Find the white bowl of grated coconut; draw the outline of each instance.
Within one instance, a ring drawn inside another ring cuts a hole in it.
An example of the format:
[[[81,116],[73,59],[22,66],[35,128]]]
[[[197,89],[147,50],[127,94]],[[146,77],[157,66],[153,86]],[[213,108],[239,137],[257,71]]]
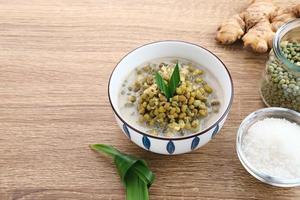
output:
[[[261,109],[252,113],[245,118],[238,129],[236,145],[237,153],[240,161],[246,170],[257,179],[263,182],[274,186],[283,187],[291,187],[300,186],[300,117],[300,113],[284,108],[272,107]]]

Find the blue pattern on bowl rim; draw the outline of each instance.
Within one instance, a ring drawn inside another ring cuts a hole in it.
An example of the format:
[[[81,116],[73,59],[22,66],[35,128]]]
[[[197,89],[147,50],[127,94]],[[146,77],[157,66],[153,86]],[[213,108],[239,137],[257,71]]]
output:
[[[169,154],[173,154],[175,150],[175,146],[173,141],[171,139],[167,144],[166,148]]]
[[[212,134],[211,139],[213,139],[219,131],[219,124],[217,124],[215,129],[214,130]]]
[[[144,135],[142,139],[143,146],[148,150],[150,150],[151,144],[151,142],[148,137]]]
[[[126,124],[124,122],[123,127],[124,133],[126,134],[129,139],[131,139],[131,136],[128,128]]]
[[[199,144],[200,140],[200,139],[197,135],[192,141],[191,146],[191,150],[192,150],[196,149]]]

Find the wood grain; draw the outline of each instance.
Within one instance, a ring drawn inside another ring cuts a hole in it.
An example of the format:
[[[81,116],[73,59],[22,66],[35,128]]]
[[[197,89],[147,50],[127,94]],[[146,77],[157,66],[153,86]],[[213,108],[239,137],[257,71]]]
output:
[[[230,46],[221,46],[215,43],[214,36],[218,24],[225,18],[239,11],[247,5],[247,1],[233,0],[163,0],[108,0],[54,0],[50,1],[42,0],[0,0],[0,180],[0,200],[59,199],[124,199],[124,191],[112,163],[106,158],[91,151],[87,146],[92,143],[104,143],[111,144],[123,151],[141,156],[146,159],[157,176],[156,181],[150,191],[151,199],[172,200],[207,199],[300,199],[300,188],[282,189],[268,186],[259,182],[248,174],[238,161],[235,149],[236,131],[242,119],[251,112],[263,106],[258,91],[258,85],[267,55],[257,55],[242,49],[241,44]],[[234,80],[235,96],[233,107],[230,116],[220,134],[211,142],[199,150],[185,155],[170,157],[153,154],[139,148],[128,141],[117,126],[107,98],[107,84],[110,73],[121,57],[134,48],[143,44],[164,39],[183,40],[199,44],[211,50],[221,58],[231,71]],[[289,3],[298,1],[283,1]]]

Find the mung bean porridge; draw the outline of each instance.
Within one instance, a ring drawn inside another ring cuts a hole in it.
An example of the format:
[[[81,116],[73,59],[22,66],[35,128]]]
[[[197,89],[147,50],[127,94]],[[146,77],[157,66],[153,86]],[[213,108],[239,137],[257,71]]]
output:
[[[219,111],[223,104],[223,96],[220,84],[213,75],[207,69],[196,63],[182,58],[159,58],[143,64],[139,66],[126,77],[120,89],[119,96],[119,109],[122,117],[132,126],[138,130],[144,132],[157,136],[168,137],[180,137],[199,132],[211,126],[219,117]],[[162,76],[165,82],[169,81],[171,75],[177,63],[180,67],[180,82],[173,97],[169,99],[160,91],[155,81],[155,73],[159,72]]]

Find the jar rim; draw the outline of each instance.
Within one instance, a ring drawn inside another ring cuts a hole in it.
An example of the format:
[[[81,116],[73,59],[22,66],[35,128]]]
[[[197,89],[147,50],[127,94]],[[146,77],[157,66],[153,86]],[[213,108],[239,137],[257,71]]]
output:
[[[300,19],[295,19],[281,26],[277,31],[273,40],[273,46],[274,52],[277,58],[281,61],[282,61],[285,66],[290,70],[300,73],[300,67],[295,64],[290,62],[283,54],[280,47],[282,38],[291,31],[298,28],[300,29]]]

